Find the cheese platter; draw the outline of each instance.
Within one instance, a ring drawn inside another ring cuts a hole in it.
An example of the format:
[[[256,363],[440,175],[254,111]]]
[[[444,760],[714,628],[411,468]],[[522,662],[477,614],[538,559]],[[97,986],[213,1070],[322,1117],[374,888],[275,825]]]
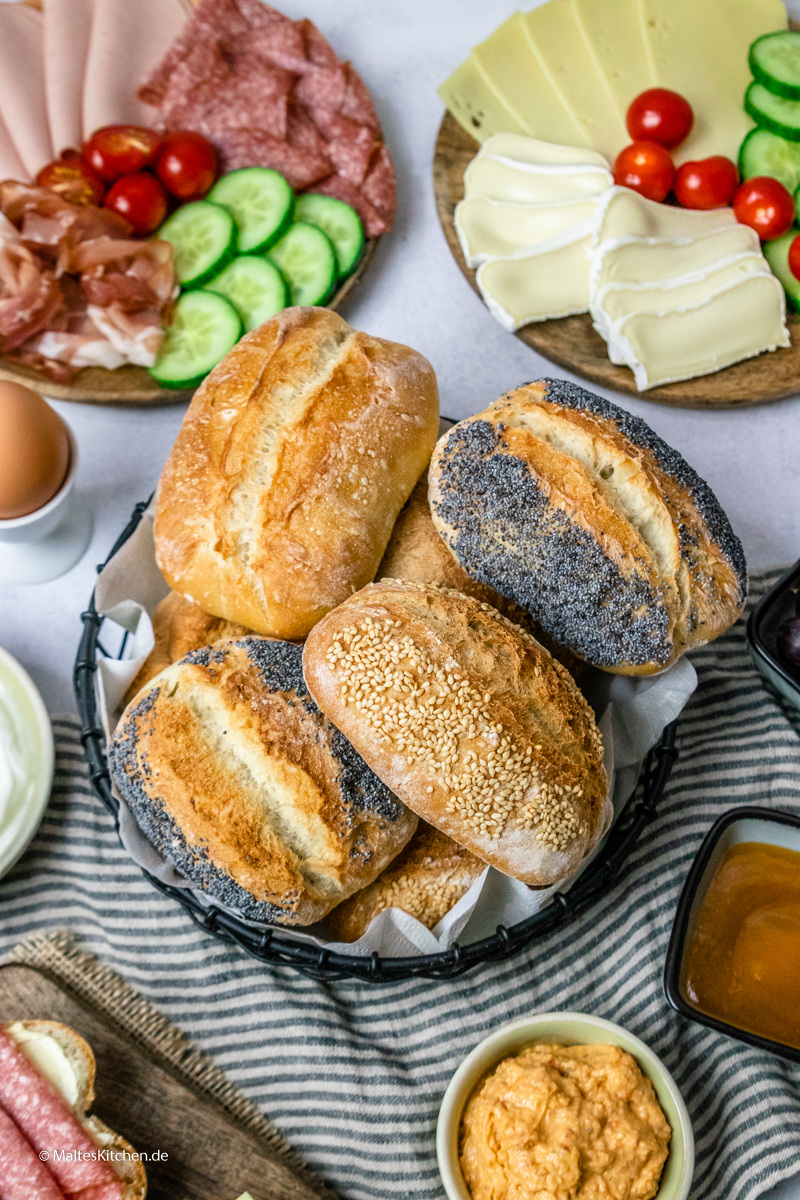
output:
[[[698,15],[685,4],[673,26],[665,0],[639,0],[625,4],[629,24],[616,21],[619,6],[575,0],[551,0],[530,13],[516,13],[480,44],[438,90],[448,109],[438,131],[433,164],[434,193],[442,230],[460,270],[499,322],[543,356],[597,385],[659,403],[685,407],[722,408],[762,404],[795,394],[800,383],[800,329],[790,255],[798,235],[793,194],[800,183],[800,132],[788,127],[796,100],[779,99],[775,92],[793,88],[782,63],[800,52],[782,4],[773,0],[715,0]],[[731,19],[724,38],[713,33]],[[634,34],[642,44],[633,54]]]
[[[135,14],[120,0],[25,0],[0,11],[0,377],[38,388],[54,398],[95,403],[154,404],[184,400],[239,338],[288,305],[318,305],[337,310],[368,271],[382,234],[391,229],[396,200],[394,170],[369,93],[351,65],[342,61],[310,20],[293,20],[257,0],[148,0]],[[32,87],[34,101],[20,109],[18,96]]]

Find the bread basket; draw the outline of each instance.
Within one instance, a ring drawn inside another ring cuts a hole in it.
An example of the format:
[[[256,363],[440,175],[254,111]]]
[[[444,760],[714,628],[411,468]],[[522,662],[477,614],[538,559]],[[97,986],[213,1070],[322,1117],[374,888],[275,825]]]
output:
[[[234,944],[261,962],[293,967],[309,977],[320,979],[354,978],[373,983],[389,983],[413,978],[452,979],[480,965],[513,957],[537,939],[563,926],[594,903],[623,872],[634,847],[655,813],[677,756],[675,745],[677,721],[666,726],[659,742],[648,755],[638,785],[598,854],[568,890],[555,892],[550,904],[535,914],[511,926],[498,925],[494,934],[464,945],[457,943],[444,952],[409,957],[385,957],[376,952],[368,956],[335,952],[296,940],[274,928],[257,929],[227,910],[201,905],[191,890],[164,883],[142,868],[151,885],[183,906],[193,920],[208,934]],[[106,753],[105,735],[99,717],[95,686],[98,656],[110,656],[99,637],[105,618],[96,610],[94,594],[82,615],[83,631],[74,668],[74,684],[82,728],[81,739],[89,768],[92,789],[110,813],[119,831],[119,805],[112,789]],[[114,557],[136,529],[150,500],[137,503],[130,520],[113,546],[106,563]],[[114,655],[120,659],[125,651],[126,634]]]

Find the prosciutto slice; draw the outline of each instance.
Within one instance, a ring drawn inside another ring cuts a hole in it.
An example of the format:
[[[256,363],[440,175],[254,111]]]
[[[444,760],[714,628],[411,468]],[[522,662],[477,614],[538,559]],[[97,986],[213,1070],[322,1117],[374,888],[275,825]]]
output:
[[[187,0],[95,0],[83,95],[83,129],[85,139],[102,126],[113,123],[151,124],[152,115],[137,97],[137,89],[142,80],[152,71],[164,51],[179,34],[190,11]]]
[[[31,252],[18,240],[7,238],[0,245],[0,352],[4,353],[19,346],[35,334],[52,324],[63,306],[63,294],[52,272],[43,270]]]
[[[0,1108],[0,1200],[64,1200],[64,1195],[46,1166],[41,1162],[31,1146],[4,1109]]]
[[[46,0],[44,7],[44,57],[45,91],[50,137],[55,157],[68,147],[79,148],[84,140],[82,122],[84,81],[95,0]],[[16,176],[18,172],[6,172],[5,175]]]
[[[79,1200],[86,1189],[102,1187],[103,1193],[94,1193],[98,1200],[121,1200],[125,1186],[108,1162],[96,1159],[97,1146],[61,1097],[5,1032],[0,1029],[0,1104],[35,1150],[51,1152],[48,1167],[62,1191]],[[68,1160],[67,1154],[81,1151],[88,1157]],[[57,1160],[54,1153],[57,1149],[66,1152],[64,1158]]]
[[[42,167],[54,157],[45,100],[43,34],[42,14],[20,3],[2,3],[0,7],[0,112],[6,129],[11,136],[29,177],[34,177]]]

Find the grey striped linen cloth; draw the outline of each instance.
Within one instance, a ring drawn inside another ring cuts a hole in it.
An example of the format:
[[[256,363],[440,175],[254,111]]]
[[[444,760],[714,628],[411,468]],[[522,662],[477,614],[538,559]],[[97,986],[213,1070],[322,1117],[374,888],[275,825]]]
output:
[[[539,1010],[581,1010],[612,1019],[638,1035],[664,1059],[689,1105],[697,1143],[696,1200],[747,1200],[800,1169],[800,1068],[676,1017],[661,990],[664,957],[679,890],[701,839],[720,812],[746,802],[800,811],[800,720],[762,681],[747,653],[743,620],[728,635],[692,655],[701,684],[679,723],[679,758],[655,822],[648,827],[622,878],[595,908],[509,962],[487,966],[453,982],[412,982],[380,987],[347,981],[320,984],[287,969],[270,969],[198,931],[178,905],[151,889],[121,849],[109,818],[90,790],[75,719],[57,719],[58,769],[52,800],[35,842],[0,886],[0,955],[32,932],[67,926],[202,1047],[274,1122],[307,1162],[345,1196],[367,1200],[404,1196],[441,1197],[435,1157],[435,1122],[444,1088],[463,1056],[499,1023]],[[772,571],[752,578],[751,605],[779,575]]]

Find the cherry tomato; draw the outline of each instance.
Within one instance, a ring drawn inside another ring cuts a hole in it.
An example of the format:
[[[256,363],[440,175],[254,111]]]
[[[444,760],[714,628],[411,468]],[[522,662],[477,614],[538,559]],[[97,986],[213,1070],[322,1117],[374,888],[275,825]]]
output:
[[[168,135],[165,139],[156,164],[156,172],[167,190],[173,195],[182,199],[196,198],[207,193],[215,181],[217,170],[217,157],[213,145],[199,134],[187,131],[180,131]]]
[[[133,125],[109,125],[96,131],[83,148],[83,157],[93,170],[107,183],[112,182],[123,175],[139,172],[154,162],[162,142],[161,136],[153,130]]]
[[[789,248],[788,257],[788,265],[793,275],[800,281],[800,234],[792,242]]]
[[[693,125],[693,112],[689,103],[680,94],[665,88],[653,88],[642,93],[632,102],[628,110],[626,122],[628,131],[633,141],[648,140],[657,142],[668,149],[673,149],[686,138]]]
[[[754,177],[741,184],[733,198],[733,208],[737,220],[755,230],[761,240],[771,240],[780,236],[790,228],[795,216],[795,206],[791,194],[779,181],[770,177]]]
[[[105,193],[104,183],[94,171],[83,162],[76,151],[63,153],[61,158],[48,164],[38,173],[36,181],[41,187],[47,188],[61,195],[65,201],[78,205],[101,204]]]
[[[619,185],[628,187],[649,199],[656,201],[663,201],[670,189],[675,172],[674,164],[667,150],[658,143],[646,140],[634,142],[623,150],[617,158],[614,169],[614,181]]]
[[[731,160],[723,156],[714,156],[695,162],[684,163],[677,171],[673,185],[676,198],[683,207],[695,209],[712,209],[730,204],[738,185],[739,179],[737,167]]]
[[[105,199],[105,205],[126,218],[131,224],[135,233],[144,235],[152,232],[160,225],[167,213],[168,202],[163,188],[155,177],[144,172],[124,176],[112,185]]]

